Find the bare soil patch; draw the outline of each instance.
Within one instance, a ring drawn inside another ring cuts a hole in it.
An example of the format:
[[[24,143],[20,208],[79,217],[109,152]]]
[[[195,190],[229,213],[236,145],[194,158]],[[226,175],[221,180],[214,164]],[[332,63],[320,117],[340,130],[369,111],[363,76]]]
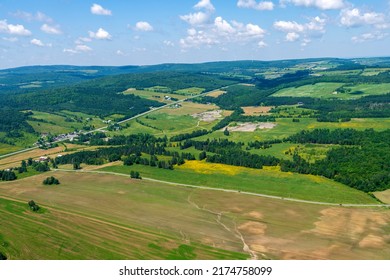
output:
[[[192,117],[197,118],[201,121],[208,122],[212,122],[218,119],[221,119],[222,117],[222,110],[213,110],[215,111],[210,111],[199,113],[198,113],[191,115]]]
[[[235,126],[232,126],[228,127],[228,130],[232,132],[252,132],[256,130],[257,129],[271,129],[275,127],[276,125],[276,123],[265,122],[261,122],[259,123],[240,123]],[[221,129],[224,130],[225,128]]]
[[[272,108],[274,108],[275,107],[267,106],[250,106],[246,107],[241,107],[244,111],[244,115],[251,116],[267,115]]]

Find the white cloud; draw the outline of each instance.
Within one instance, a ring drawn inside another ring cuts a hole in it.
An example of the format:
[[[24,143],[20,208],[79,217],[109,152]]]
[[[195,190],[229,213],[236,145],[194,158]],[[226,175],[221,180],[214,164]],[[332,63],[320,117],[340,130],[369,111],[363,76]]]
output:
[[[258,44],[259,49],[260,48],[264,48],[268,46],[264,41],[260,41]]]
[[[194,8],[199,9],[205,9],[209,11],[214,11],[215,9],[210,0],[200,0],[194,7]]]
[[[89,36],[92,38],[102,40],[110,40],[112,37],[107,31],[102,28],[99,28],[97,32],[95,32],[89,31]]]
[[[263,38],[266,32],[259,26],[251,23],[245,24],[239,22],[233,21],[229,23],[221,17],[216,17],[213,24],[208,25],[203,27],[199,29],[191,28],[187,30],[187,37],[180,40],[180,45],[184,48],[190,48],[211,47],[209,46],[225,43],[235,42],[244,43],[250,41],[256,40]]]
[[[46,47],[50,47],[53,45],[49,44],[45,44],[40,40],[35,38],[31,40],[30,43],[36,46],[43,47],[48,46]]]
[[[290,32],[286,34],[286,41],[290,42],[294,42],[298,40],[300,37],[300,35],[294,32]]]
[[[25,36],[30,36],[32,33],[22,25],[18,24],[17,25],[9,24],[8,25],[7,20],[0,20],[0,33],[6,33],[14,35]]]
[[[53,22],[53,18],[52,20],[50,17],[39,11],[34,14],[22,11],[17,11],[17,12],[10,15],[13,15],[15,17],[20,18],[27,21],[32,21],[49,22],[47,23]]]
[[[90,9],[91,13],[97,15],[102,15],[111,16],[112,14],[111,10],[106,9],[101,6],[102,5],[97,4],[93,4]]]
[[[235,29],[225,20],[221,17],[216,17],[218,18],[215,18],[214,24],[218,32],[223,33],[234,33],[235,31]]]
[[[57,35],[62,34],[62,33],[61,29],[57,26],[51,26],[45,23],[45,24],[42,25],[41,28],[42,31],[49,34],[53,34]]]
[[[358,8],[346,9],[340,12],[340,21],[341,25],[348,27],[355,27],[365,25],[378,25],[378,27],[385,23],[385,15],[381,13],[371,12],[364,12],[360,11]]]
[[[362,43],[368,41],[372,41],[379,40],[383,39],[388,36],[388,33],[384,33],[377,31],[375,32],[369,33],[365,33],[358,36],[354,36],[350,39],[354,42],[357,43]]]
[[[298,23],[294,21],[278,21],[273,23],[273,25],[275,29],[285,32],[303,32],[305,29],[304,25]]]
[[[209,15],[203,12],[199,12],[195,13],[191,13],[187,15],[180,16],[180,20],[181,19],[194,26],[203,24],[207,22],[209,18]]]
[[[91,42],[92,40],[91,38],[87,37],[80,37],[74,42],[77,44],[84,44],[86,42]]]
[[[237,5],[238,7],[243,8],[250,8],[258,10],[273,10],[274,8],[274,3],[270,1],[262,1],[258,3],[254,0],[238,0]]]
[[[118,56],[125,56],[125,53],[120,50],[117,50],[116,53]]]
[[[346,4],[344,0],[282,0],[279,2],[283,5],[282,6],[286,4],[287,3],[291,3],[295,5],[296,6],[315,7],[320,9],[323,10],[342,9]]]
[[[325,33],[326,19],[324,18],[317,17],[311,18],[309,22],[304,24],[301,24],[294,21],[278,21],[274,22],[273,27],[278,30],[286,33],[285,39],[289,42],[295,42],[303,36],[303,41],[302,45],[305,46],[312,40],[308,39],[314,37],[319,37]]]
[[[175,45],[172,41],[166,40],[165,41],[164,39],[163,44],[167,46],[174,47]]]
[[[88,46],[83,44],[80,44],[76,45],[74,49],[64,49],[63,52],[68,53],[75,54],[79,53],[83,53],[93,51],[91,50],[93,49]]]
[[[147,22],[143,21],[141,21],[136,23],[135,29],[139,31],[143,31],[147,32],[149,31],[153,31],[153,26]]]
[[[85,52],[93,51],[92,50],[92,48],[88,47],[90,46],[84,45],[77,45],[75,48],[76,51]]]

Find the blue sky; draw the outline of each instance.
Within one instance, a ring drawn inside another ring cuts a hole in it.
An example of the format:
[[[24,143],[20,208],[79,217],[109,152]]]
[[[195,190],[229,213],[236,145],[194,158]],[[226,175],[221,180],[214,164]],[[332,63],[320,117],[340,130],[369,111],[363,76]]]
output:
[[[29,65],[71,64],[76,65],[141,65],[174,62],[186,63],[210,61],[247,59],[252,60],[271,60],[292,58],[386,56],[390,56],[390,0],[374,0],[370,1],[352,0],[175,0],[104,0],[88,1],[72,0],[0,0],[0,68],[5,68]]]

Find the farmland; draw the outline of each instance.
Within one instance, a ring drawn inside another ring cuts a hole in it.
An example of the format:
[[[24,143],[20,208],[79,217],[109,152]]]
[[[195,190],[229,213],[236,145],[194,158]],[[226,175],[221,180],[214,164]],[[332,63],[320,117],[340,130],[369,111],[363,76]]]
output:
[[[388,211],[369,209],[357,209],[330,207],[272,200],[235,193],[216,193],[210,190],[196,190],[134,180],[120,176],[92,174],[54,172],[62,183],[57,187],[45,187],[41,185],[42,175],[17,182],[0,185],[1,204],[0,212],[10,218],[2,221],[1,250],[14,259],[190,259],[194,258],[207,259],[244,259],[248,258],[287,259],[372,259],[388,258],[390,251],[386,234],[388,222],[390,218]],[[41,213],[30,213],[22,202],[32,198],[44,208]],[[247,244],[249,249],[243,251],[243,241]],[[349,227],[343,226],[348,219]],[[337,224],[331,221],[337,217]],[[379,253],[377,247],[382,247]],[[182,209],[178,213],[175,209]]]
[[[188,65],[175,64],[126,68],[82,68],[74,70],[89,77],[70,78],[64,66],[64,81],[57,87],[28,81],[9,92],[2,88],[1,101],[9,106],[0,108],[0,213],[5,218],[0,221],[0,252],[10,259],[390,259],[389,165],[390,109],[389,104],[390,60],[361,59],[308,59],[265,62],[255,61],[222,62]],[[52,176],[59,180],[60,185],[44,185],[43,181]],[[26,203],[33,199],[41,208],[35,213]],[[55,136],[75,131],[69,139]],[[27,147],[35,148],[16,154],[7,154]]]

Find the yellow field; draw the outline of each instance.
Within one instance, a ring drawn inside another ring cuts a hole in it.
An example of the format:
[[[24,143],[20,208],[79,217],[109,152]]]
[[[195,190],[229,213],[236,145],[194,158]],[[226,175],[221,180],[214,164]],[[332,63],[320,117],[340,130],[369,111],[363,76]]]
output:
[[[197,103],[189,102],[183,102],[181,103],[182,107],[178,108],[165,108],[158,111],[160,113],[166,113],[170,115],[189,115],[203,112],[211,110],[215,110],[220,108],[216,106],[211,104],[210,105]],[[153,116],[153,113],[149,115]]]
[[[268,112],[274,107],[266,106],[249,106],[247,107],[241,107],[244,111],[244,115],[251,116],[257,116],[262,115],[270,113]]]
[[[380,200],[384,203],[390,204],[390,189],[388,190],[387,190],[379,192],[375,192],[374,195]]]
[[[207,96],[216,97],[217,97],[227,92],[225,91],[220,90],[217,90],[213,91],[207,94]]]

